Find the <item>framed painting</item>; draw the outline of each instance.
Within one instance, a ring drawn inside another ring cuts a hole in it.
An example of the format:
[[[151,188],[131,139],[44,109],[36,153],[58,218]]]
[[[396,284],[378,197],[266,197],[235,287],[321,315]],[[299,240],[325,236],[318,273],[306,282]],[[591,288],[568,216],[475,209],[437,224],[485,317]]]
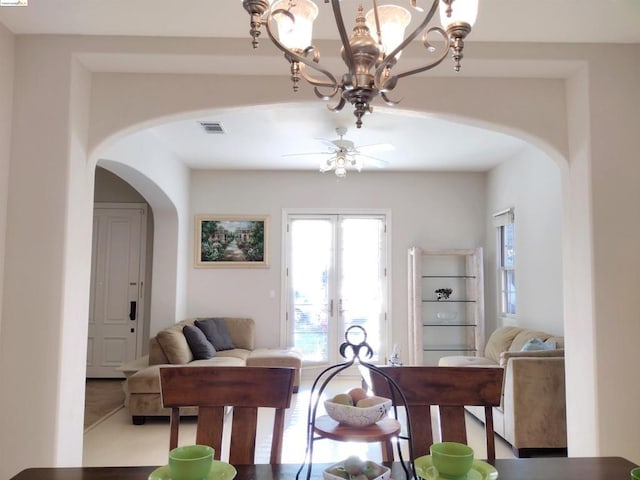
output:
[[[268,240],[269,216],[229,215],[202,214],[196,216],[195,225],[195,267],[224,268],[261,268],[268,267]]]

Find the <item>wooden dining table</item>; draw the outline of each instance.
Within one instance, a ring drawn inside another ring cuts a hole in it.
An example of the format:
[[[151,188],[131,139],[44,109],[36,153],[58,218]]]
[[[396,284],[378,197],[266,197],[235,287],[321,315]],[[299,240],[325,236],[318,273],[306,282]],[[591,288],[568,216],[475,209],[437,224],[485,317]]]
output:
[[[498,471],[499,480],[630,480],[630,469],[638,466],[622,457],[582,457],[576,458],[554,457],[547,458],[497,459],[494,465]],[[145,480],[156,467],[152,466],[121,466],[123,467],[28,468],[14,476],[11,480]],[[295,480],[300,464],[255,464],[257,465],[235,465],[237,472],[236,480]],[[400,463],[394,462],[392,466],[392,479],[401,480],[407,478]],[[314,464],[311,470],[311,479],[322,479],[322,470],[330,465]],[[299,479],[304,479],[307,474],[301,474]]]

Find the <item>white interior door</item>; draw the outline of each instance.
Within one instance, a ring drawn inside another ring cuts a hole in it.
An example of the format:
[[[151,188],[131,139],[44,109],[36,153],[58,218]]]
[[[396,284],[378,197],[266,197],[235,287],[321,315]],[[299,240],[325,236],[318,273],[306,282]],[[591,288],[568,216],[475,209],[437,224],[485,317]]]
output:
[[[285,275],[287,279],[287,296],[286,300],[288,341],[303,353],[303,361],[306,366],[334,364],[343,361],[338,352],[339,346],[344,340],[344,333],[351,325],[360,325],[366,330],[368,343],[372,346],[375,356],[371,361],[384,361],[386,350],[387,313],[386,220],[385,215],[309,215],[293,214],[288,216],[286,241],[287,261]]]
[[[146,209],[139,207],[109,207],[95,206],[94,211],[91,286],[87,359],[87,377],[92,378],[119,377],[123,375],[114,369],[127,361],[136,359],[139,327],[142,327],[142,281],[144,277],[144,244],[146,221]]]

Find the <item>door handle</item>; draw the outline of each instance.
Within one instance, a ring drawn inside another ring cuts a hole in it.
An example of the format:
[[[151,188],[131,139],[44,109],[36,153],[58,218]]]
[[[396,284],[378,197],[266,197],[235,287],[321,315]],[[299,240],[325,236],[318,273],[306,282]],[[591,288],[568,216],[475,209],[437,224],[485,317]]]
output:
[[[131,301],[130,304],[130,308],[129,319],[133,321],[136,320],[137,301]]]

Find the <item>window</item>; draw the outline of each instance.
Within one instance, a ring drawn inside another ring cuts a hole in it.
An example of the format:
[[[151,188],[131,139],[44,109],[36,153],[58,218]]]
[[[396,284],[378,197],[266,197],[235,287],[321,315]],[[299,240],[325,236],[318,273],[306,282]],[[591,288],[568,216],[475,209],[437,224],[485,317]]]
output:
[[[508,210],[494,214],[494,223],[497,229],[498,251],[497,253],[498,263],[499,312],[503,315],[507,316],[516,314],[515,262],[514,236],[515,230],[513,208]]]

